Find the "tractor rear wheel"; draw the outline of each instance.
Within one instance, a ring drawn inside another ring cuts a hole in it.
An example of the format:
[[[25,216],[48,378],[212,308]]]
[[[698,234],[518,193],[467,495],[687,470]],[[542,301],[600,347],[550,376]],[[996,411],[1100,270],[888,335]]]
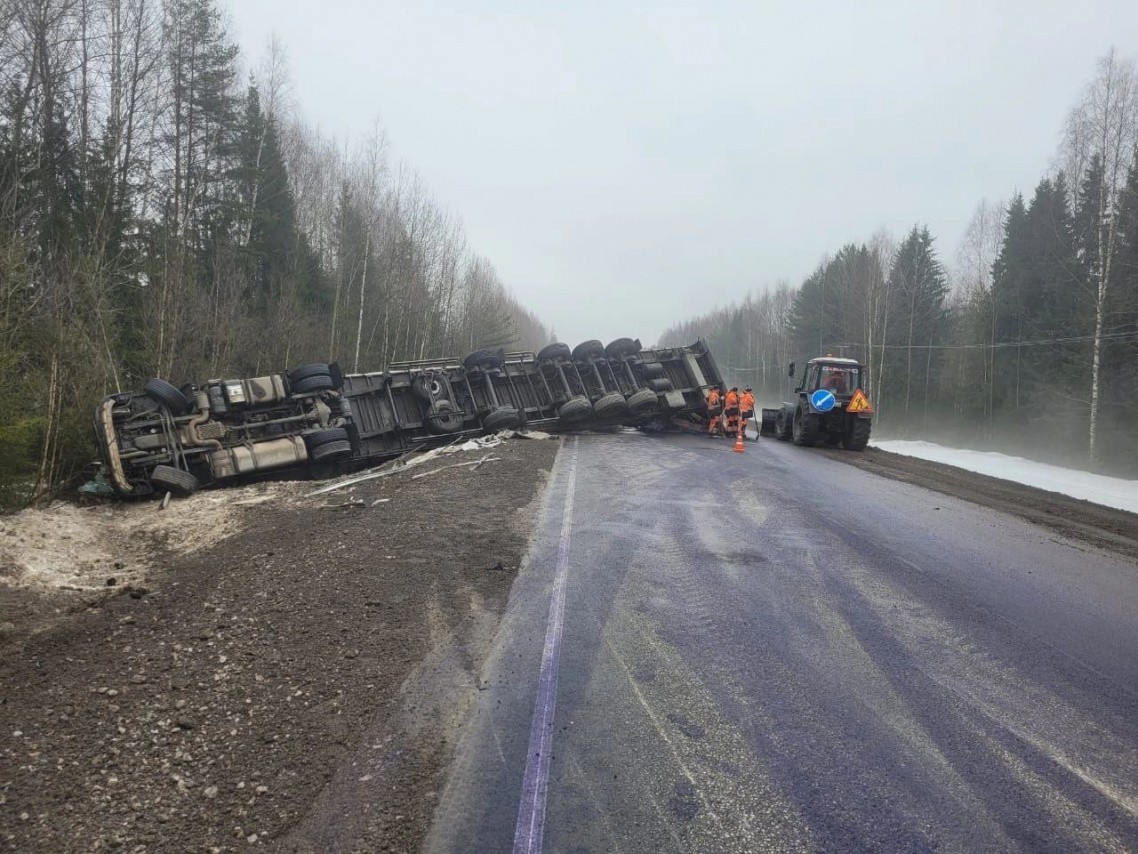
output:
[[[865,449],[869,441],[871,429],[871,420],[863,418],[855,418],[847,428],[843,441],[845,449],[859,452]]]

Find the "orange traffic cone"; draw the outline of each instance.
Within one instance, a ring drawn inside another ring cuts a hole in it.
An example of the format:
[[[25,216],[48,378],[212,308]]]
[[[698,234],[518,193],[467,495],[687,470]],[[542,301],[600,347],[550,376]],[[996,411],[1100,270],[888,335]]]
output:
[[[733,451],[739,453],[745,453],[744,434],[741,428],[737,433],[737,437],[736,442],[733,448]]]

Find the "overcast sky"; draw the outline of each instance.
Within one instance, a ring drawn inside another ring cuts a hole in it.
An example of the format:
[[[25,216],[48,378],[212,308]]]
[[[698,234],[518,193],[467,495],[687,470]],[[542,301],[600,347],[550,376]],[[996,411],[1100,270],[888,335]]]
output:
[[[567,342],[630,335],[652,342],[666,326],[784,278],[796,284],[843,242],[866,240],[880,226],[901,234],[918,221],[929,224],[948,262],[978,201],[1031,190],[1052,161],[1065,115],[1111,44],[1127,57],[1138,53],[1137,0],[890,2],[633,2],[468,0],[229,0],[233,34],[253,63],[272,32],[285,42],[299,110],[331,135],[365,137],[378,116],[396,154],[418,168],[440,204],[462,216],[472,246],[491,259],[508,286]]]

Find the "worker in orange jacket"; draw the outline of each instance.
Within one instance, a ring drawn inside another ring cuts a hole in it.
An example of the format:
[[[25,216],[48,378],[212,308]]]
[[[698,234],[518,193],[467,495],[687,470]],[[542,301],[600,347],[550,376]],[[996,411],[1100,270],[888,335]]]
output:
[[[726,396],[724,408],[724,414],[726,418],[726,430],[729,437],[737,434],[739,428],[740,402],[739,392],[737,387],[732,387],[728,392]]]
[[[745,437],[745,433],[748,421],[754,418],[755,398],[752,391],[752,387],[747,386],[741,397],[740,403],[741,417],[740,431]]]
[[[708,428],[708,435],[714,437],[722,432],[721,418],[722,410],[722,403],[718,387],[712,387],[707,394]]]

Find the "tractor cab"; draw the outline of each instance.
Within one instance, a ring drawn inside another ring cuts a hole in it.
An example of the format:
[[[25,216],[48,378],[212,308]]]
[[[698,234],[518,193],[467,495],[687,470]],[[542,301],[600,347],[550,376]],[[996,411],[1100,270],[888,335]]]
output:
[[[828,390],[841,402],[848,401],[859,387],[864,389],[863,368],[856,360],[828,356],[812,359],[808,362],[802,376],[802,381],[796,389],[796,393],[809,393],[819,390]]]

